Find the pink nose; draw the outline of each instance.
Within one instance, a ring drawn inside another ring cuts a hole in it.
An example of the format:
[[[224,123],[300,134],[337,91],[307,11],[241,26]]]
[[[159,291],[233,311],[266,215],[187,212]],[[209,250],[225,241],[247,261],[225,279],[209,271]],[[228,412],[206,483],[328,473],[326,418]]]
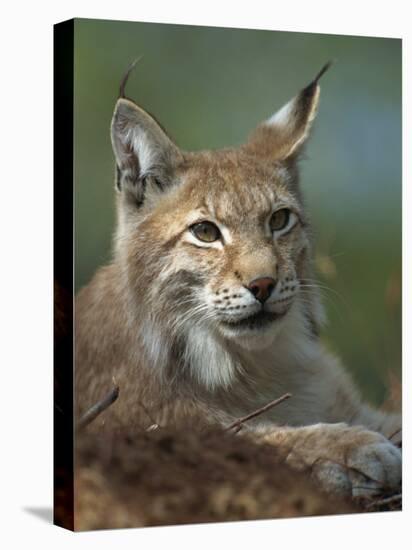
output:
[[[264,278],[259,278],[252,281],[247,287],[248,289],[255,297],[258,300],[263,304],[269,297],[275,288],[276,282],[273,278],[267,277],[262,277]]]

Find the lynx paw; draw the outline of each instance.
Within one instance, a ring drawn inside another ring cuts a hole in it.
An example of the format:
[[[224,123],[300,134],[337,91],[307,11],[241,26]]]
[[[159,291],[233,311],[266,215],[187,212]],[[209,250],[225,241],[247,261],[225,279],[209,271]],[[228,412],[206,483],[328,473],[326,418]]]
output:
[[[305,463],[311,466],[312,476],[326,491],[354,496],[372,496],[386,490],[400,488],[402,474],[400,450],[382,435],[362,428],[354,427],[349,427],[343,424],[319,425],[315,427],[318,434],[312,433],[293,449],[305,458]]]
[[[303,471],[310,471],[313,479],[327,492],[356,496],[372,496],[387,490],[395,490],[400,488],[402,476],[402,457],[400,449],[394,445],[381,434],[359,427],[351,427],[345,424],[316,424],[316,425],[273,433],[266,440],[276,444],[280,450],[286,450],[286,462],[293,468]]]

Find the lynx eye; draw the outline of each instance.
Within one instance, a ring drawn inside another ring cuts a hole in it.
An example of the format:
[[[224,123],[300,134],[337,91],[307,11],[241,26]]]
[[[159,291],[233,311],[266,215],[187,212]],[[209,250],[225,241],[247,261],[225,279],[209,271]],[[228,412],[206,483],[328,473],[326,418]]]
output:
[[[190,227],[192,234],[200,241],[209,243],[217,241],[221,236],[220,230],[218,228],[214,223],[205,221],[205,222],[196,223]]]
[[[284,208],[278,210],[272,214],[270,221],[270,227],[273,232],[277,232],[282,230],[286,228],[291,220],[292,214],[290,210]]]

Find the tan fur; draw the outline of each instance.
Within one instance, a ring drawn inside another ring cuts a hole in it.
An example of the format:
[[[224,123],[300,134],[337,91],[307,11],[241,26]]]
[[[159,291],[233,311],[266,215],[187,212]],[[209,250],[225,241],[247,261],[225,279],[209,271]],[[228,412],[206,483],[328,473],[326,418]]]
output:
[[[120,389],[120,399],[95,421],[93,429],[174,424],[195,419],[226,424],[289,391],[292,398],[248,424],[253,433],[287,450],[288,461],[297,468],[303,463],[311,468],[316,479],[328,490],[360,494],[356,486],[371,484],[370,490],[400,483],[400,451],[379,433],[388,436],[400,427],[400,417],[377,412],[362,404],[355,388],[335,357],[325,350],[317,337],[324,315],[312,278],[312,243],[310,227],[299,189],[297,159],[318,107],[319,89],[317,79],[276,115],[260,126],[242,148],[192,153],[180,151],[151,117],[129,100],[119,98],[113,119],[112,138],[118,169],[117,224],[112,264],[100,269],[89,285],[79,292],[76,303],[76,408],[79,415],[110,391],[113,376]],[[252,280],[268,276],[276,280],[276,288],[263,307],[246,288]],[[214,243],[199,242],[189,227],[200,221],[215,222],[223,237]],[[290,208],[293,225],[283,234],[272,234],[268,221],[273,211]],[[263,309],[279,317],[256,328],[237,328],[232,324]],[[362,483],[355,477],[363,474]]]

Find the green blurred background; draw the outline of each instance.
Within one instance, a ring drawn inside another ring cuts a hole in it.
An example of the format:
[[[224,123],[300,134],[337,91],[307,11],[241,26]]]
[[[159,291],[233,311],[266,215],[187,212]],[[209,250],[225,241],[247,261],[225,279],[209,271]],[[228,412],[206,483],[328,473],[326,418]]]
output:
[[[110,259],[111,237],[114,225],[114,162],[110,142],[109,127],[121,77],[132,60],[143,55],[128,84],[127,95],[156,116],[183,149],[194,150],[240,144],[257,123],[269,116],[311,80],[325,62],[334,58],[335,64],[322,80],[321,104],[315,128],[302,165],[302,185],[312,216],[317,238],[316,261],[329,320],[323,336],[328,345],[340,355],[370,401],[379,404],[387,398],[390,373],[400,377],[401,354],[401,40],[388,39],[127,22],[77,19],[75,23],[75,157],[76,289],[87,283],[96,269]]]

